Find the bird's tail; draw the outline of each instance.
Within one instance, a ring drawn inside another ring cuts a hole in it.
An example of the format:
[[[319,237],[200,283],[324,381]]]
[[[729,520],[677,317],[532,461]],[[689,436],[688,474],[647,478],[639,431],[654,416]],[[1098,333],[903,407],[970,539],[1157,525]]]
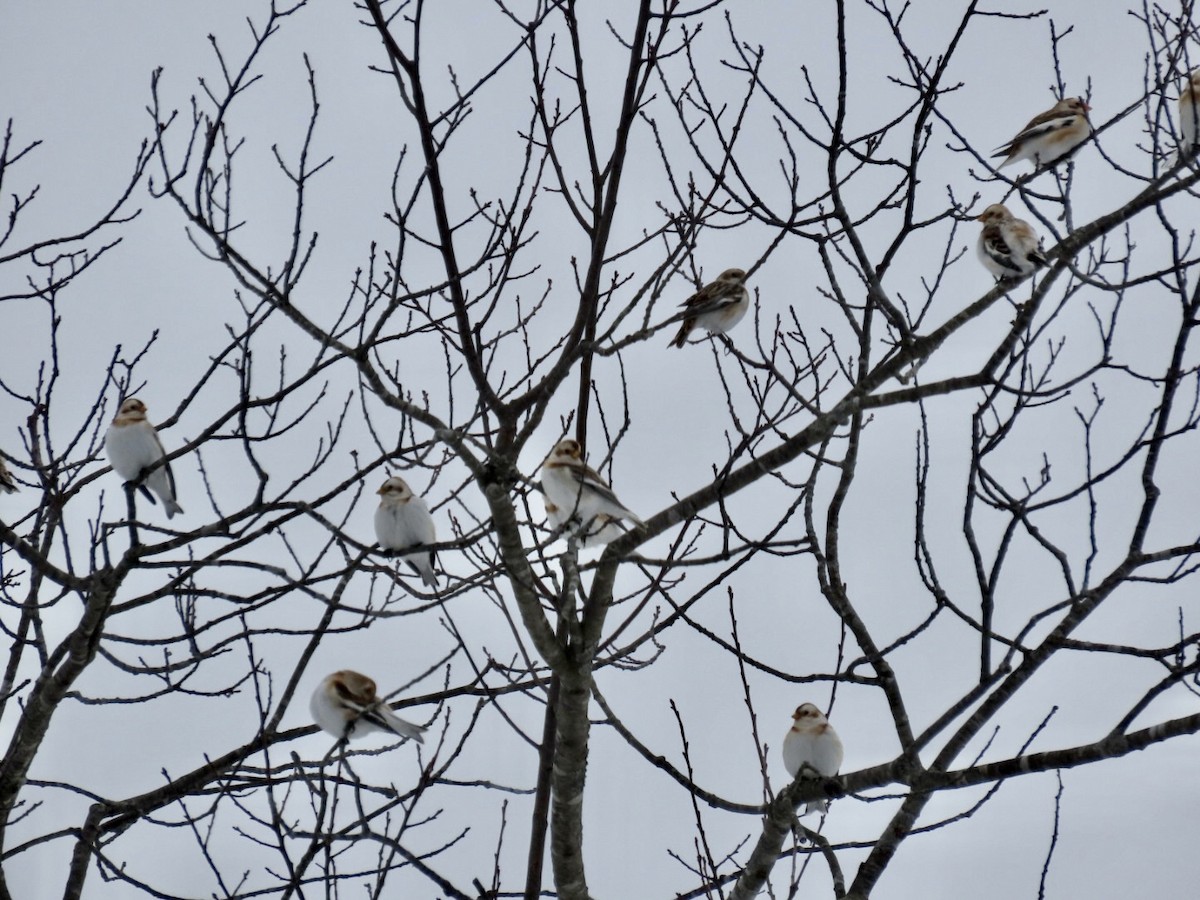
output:
[[[178,513],[183,513],[184,509],[173,499],[168,498],[164,502],[164,506],[169,520],[171,518]]]
[[[381,707],[379,711],[381,717],[390,731],[401,737],[412,739],[419,743],[423,743],[423,734],[426,730],[425,726],[416,725],[401,718],[385,707]]]
[[[408,564],[420,577],[423,583],[432,590],[436,590],[438,586],[438,578],[433,566],[434,556],[433,552],[423,552],[408,554],[404,558]]]
[[[692,324],[690,320],[684,320],[675,336],[669,344],[669,346],[682,348],[686,344],[687,338],[690,333]]]

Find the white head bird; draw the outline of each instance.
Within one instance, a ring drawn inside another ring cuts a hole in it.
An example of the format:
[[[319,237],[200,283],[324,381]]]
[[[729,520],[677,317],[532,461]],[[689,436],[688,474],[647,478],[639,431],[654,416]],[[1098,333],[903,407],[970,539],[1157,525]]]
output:
[[[668,346],[683,347],[693,329],[700,326],[712,334],[725,334],[744,317],[749,305],[749,292],[744,284],[748,273],[738,268],[730,268],[721,273],[716,280],[706,285],[682,303],[686,313],[678,332]]]
[[[374,517],[374,526],[378,542],[383,549],[390,551],[402,551],[412,548],[436,544],[436,528],[427,505],[422,498],[415,496],[405,481],[396,475],[387,479],[377,492],[381,499]],[[419,574],[426,587],[436,590],[438,581],[434,568],[435,551],[423,549],[419,551],[403,554],[403,559]]]
[[[977,253],[982,263],[997,279],[1014,279],[1029,274],[1048,263],[1042,249],[1040,240],[1029,223],[1015,217],[1003,204],[991,204],[976,218],[984,224],[977,243]]]
[[[578,523],[579,532],[584,539],[600,543],[600,534],[606,534],[605,541],[618,536],[604,530],[616,519],[626,519],[640,525],[640,518],[623,505],[602,478],[582,461],[582,446],[574,439],[564,439],[557,444],[549,457],[542,465],[540,479],[548,506],[556,508],[550,520]]]
[[[152,503],[156,502],[151,491],[161,500],[169,518],[184,511],[176,501],[176,488],[169,462],[165,462],[149,472],[145,471],[166,456],[157,432],[146,416],[146,406],[141,400],[131,397],[124,401],[106,434],[105,448],[112,467],[127,484],[135,484]]]
[[[1031,119],[1020,132],[1005,144],[998,148],[993,157],[1006,157],[1000,168],[1025,159],[1032,160],[1035,170],[1053,165],[1070,157],[1091,135],[1092,127],[1087,115],[1090,110],[1089,106],[1081,97],[1061,99],[1055,106]]]
[[[0,492],[5,493],[15,493],[18,489],[16,482],[6,465],[2,457],[0,457]]]
[[[352,670],[340,670],[324,678],[314,692],[310,701],[310,710],[314,720],[322,730],[338,738],[354,739],[375,731],[385,732],[422,743],[425,727],[411,723],[395,715],[384,701],[376,696],[376,683],[369,677]]]
[[[843,746],[838,736],[823,713],[813,703],[805,703],[797,708],[793,716],[793,724],[784,739],[782,752],[786,769],[793,778],[800,776],[811,777],[819,776],[830,777],[837,775],[843,760]],[[802,816],[815,811],[827,812],[827,803],[823,798],[808,803]]]

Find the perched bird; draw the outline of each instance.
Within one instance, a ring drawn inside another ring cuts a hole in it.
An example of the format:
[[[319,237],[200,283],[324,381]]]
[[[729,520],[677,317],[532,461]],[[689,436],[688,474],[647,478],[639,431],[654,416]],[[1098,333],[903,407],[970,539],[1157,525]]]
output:
[[[1058,162],[1068,157],[1091,135],[1092,127],[1087,115],[1091,107],[1081,98],[1066,98],[1057,102],[1055,106],[1031,119],[1018,134],[994,153],[993,157],[1008,157],[1000,164],[1000,168],[1025,159],[1032,160],[1035,171]]]
[[[564,439],[556,445],[550,456],[542,466],[540,480],[549,507],[555,507],[553,515],[562,524],[573,521],[578,523],[579,533],[585,540],[591,540],[593,534],[597,543],[610,540],[617,535],[600,540],[600,536],[613,522],[604,520],[627,519],[642,525],[640,518],[621,503],[603,479],[582,461],[582,447],[574,439]]]
[[[321,729],[338,738],[350,740],[375,731],[382,731],[423,743],[425,727],[411,723],[395,715],[384,701],[376,696],[376,683],[370,678],[353,670],[340,670],[324,678],[314,692],[310,701],[310,712]]]
[[[1182,90],[1178,99],[1178,104],[1181,132],[1181,140],[1180,151],[1181,155],[1190,155],[1196,148],[1200,119],[1200,69],[1195,69],[1190,75],[1188,82]]]
[[[0,458],[0,492],[7,493],[15,493],[18,489],[14,479],[2,458]]]
[[[382,498],[373,518],[377,541],[384,550],[401,551],[415,547],[436,544],[436,529],[428,507],[422,498],[415,496],[405,481],[401,477],[394,476],[387,479],[377,492]],[[437,589],[438,581],[434,568],[435,551],[423,550],[406,554],[402,557],[420,576],[424,584],[431,589]]]
[[[813,777],[817,776],[830,777],[837,775],[843,760],[843,746],[838,736],[824,714],[813,703],[805,703],[797,708],[793,716],[794,722],[783,741],[782,752],[786,769],[793,778],[800,776]],[[827,812],[827,803],[823,798],[808,803],[803,815],[816,811]]]
[[[1031,226],[1026,221],[1016,218],[1003,204],[991,204],[976,218],[984,224],[977,243],[978,256],[987,269],[998,279],[1011,279],[1026,275],[1048,264],[1039,239]]]
[[[113,468],[127,483],[137,485],[152,503],[156,502],[150,491],[154,492],[162,502],[169,518],[184,511],[176,501],[176,488],[169,462],[165,462],[147,473],[148,468],[164,458],[165,453],[157,432],[146,416],[146,406],[138,398],[128,398],[122,404],[107,432],[105,440],[106,451]]]
[[[721,273],[716,280],[703,287],[680,305],[686,309],[686,314],[676,335],[668,346],[683,347],[693,329],[698,326],[704,328],[711,334],[724,334],[743,318],[749,306],[749,293],[744,283],[747,276],[744,270],[737,268],[730,268]]]

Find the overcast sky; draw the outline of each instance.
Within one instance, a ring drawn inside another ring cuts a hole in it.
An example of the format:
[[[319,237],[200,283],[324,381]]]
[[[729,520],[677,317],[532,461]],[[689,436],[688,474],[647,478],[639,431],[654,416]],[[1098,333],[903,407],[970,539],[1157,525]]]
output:
[[[219,0],[194,4],[60,1],[6,4],[0,11],[0,119],[12,118],[17,142],[44,141],[20,175],[42,189],[22,221],[17,244],[79,229],[117,196],[146,133],[151,73],[161,66],[163,100],[185,112],[198,77],[215,78],[210,33],[234,59],[246,48],[246,15],[261,19],[260,4]],[[290,21],[259,67],[266,75],[234,119],[262,176],[238,183],[241,214],[253,222],[246,243],[263,254],[277,253],[290,215],[287,186],[270,168],[270,146],[296,147],[307,117],[304,52],[316,69],[322,106],[317,149],[335,159],[310,201],[321,244],[299,298],[308,310],[341,303],[370,242],[386,236],[387,189],[399,144],[415,145],[387,79],[366,69],[384,62],[377,42],[349,2],[322,2]],[[193,249],[178,210],[139,187],[140,217],[124,229],[125,243],[70,293],[62,338],[64,417],[90,408],[114,345],[139,346],[160,328],[150,412],[172,410],[237,317],[232,278]],[[1191,896],[1200,882],[1198,740],[1188,737],[1112,762],[1065,772],[1059,843],[1048,884],[1050,897]],[[671,699],[687,723],[698,783],[739,802],[759,803],[762,790],[736,669],[728,659],[714,665],[704,640],[686,631],[673,635],[660,661],[642,672],[604,672],[599,685],[631,729],[678,763]],[[709,406],[721,386],[707,345],[668,355],[661,338],[628,354],[633,422],[638,424],[611,474],[623,500],[645,518],[705,483],[725,456],[723,405]],[[907,840],[873,896],[995,900],[1035,896],[1054,815],[1057,780],[1049,773],[1008,783],[971,821]],[[668,896],[695,884],[665,853],[691,853],[686,840],[690,804],[608,730],[596,728],[589,771],[589,877],[596,898]],[[64,706],[33,776],[53,780],[68,770],[101,794],[118,797],[160,784],[163,767],[177,775],[247,739],[246,720],[214,721],[200,700],[162,722],[140,707]],[[846,576],[883,643],[917,624],[929,611],[911,562],[917,409],[879,414],[850,506],[860,529],[846,537]],[[983,148],[997,146],[1055,98],[1046,26],[999,18],[971,32],[948,81],[963,84],[943,108]],[[833,668],[839,635],[836,619],[805,613],[818,599],[811,559],[765,560],[731,577],[744,633],[760,658],[795,674]],[[1061,709],[1032,749],[1051,749],[1100,738],[1147,684],[1075,656],[1046,669],[1030,699],[1013,707],[986,759],[1009,757],[1056,703]],[[1053,0],[1045,5],[1062,28],[1076,29],[1060,49],[1069,95],[1090,92],[1097,125],[1143,94],[1144,32],[1122,4]],[[767,46],[766,76],[798,94],[797,60],[827,89],[835,72],[828,3],[760,2],[729,7],[742,39]],[[372,672],[387,690],[411,677],[445,653],[444,635],[412,635],[400,619],[360,633],[333,636],[320,650],[313,673],[349,665]],[[948,579],[972,577],[960,534],[966,439],[975,397],[940,400],[932,452],[939,467],[929,528],[956,550],[942,559]],[[978,671],[977,644],[947,629],[932,655],[925,643],[895,655],[918,726],[928,724]],[[851,131],[888,118],[903,93],[886,79],[900,70],[894,48],[877,19],[855,4]],[[815,322],[837,319],[815,290],[816,256],[801,247],[774,254],[753,284],[764,322],[791,305]],[[832,718],[846,745],[845,772],[886,762],[897,749],[879,692],[842,688]],[[496,125],[496,141],[462,145],[488,194],[503,185],[528,117],[528,90],[516,78],[510,99],[490,94],[480,115]],[[1196,602],[1186,587],[1136,603],[1132,596],[1089,623],[1092,639],[1169,641],[1178,606]],[[44,351],[45,309],[7,302],[0,307],[2,378],[30,390]],[[470,74],[495,56],[489,5],[458,0],[427,40]],[[827,706],[828,685],[801,688],[752,672],[754,699],[776,786],[786,782],[777,752],[792,710],[805,699]],[[1090,149],[1078,162],[1075,218],[1087,222],[1136,192]],[[991,280],[972,257],[976,226],[969,222],[955,240],[969,255],[951,270],[930,319],[939,322],[989,289]],[[771,236],[749,228],[707,237],[695,254],[707,277],[763,255]],[[59,890],[67,843],[22,856],[9,875],[16,896],[43,898]],[[824,832],[831,841],[865,841],[880,833],[894,802],[835,802]],[[991,351],[988,329],[1006,326],[1012,311],[1000,307],[938,356],[921,377],[941,377]],[[527,748],[502,742],[473,749],[489,777],[528,788],[535,778]],[[1049,436],[1012,448],[1013,478],[1036,474],[1047,446],[1063,468],[1077,461],[1078,428],[1064,420],[1061,448]],[[449,614],[480,645],[499,652],[509,645],[502,616],[465,598]],[[1040,562],[1006,585],[1011,600],[996,624],[1006,628],[1055,599],[1040,595]],[[541,283],[572,284],[569,259],[587,250],[579,234],[564,226],[558,244],[544,238]],[[488,870],[497,816],[492,804],[461,851],[461,883]],[[623,229],[632,236],[654,215],[655,185],[649,166],[632,170]],[[1191,457],[1168,461],[1172,513],[1184,527],[1200,499]],[[1104,150],[1123,164],[1143,167],[1141,123],[1136,112],[1104,135]],[[952,186],[960,202],[979,190],[962,155],[941,149],[926,178]],[[930,261],[940,262],[940,236],[929,241],[930,258],[909,254],[891,277],[894,291],[917,298]],[[411,746],[362,762],[360,775],[400,781],[418,772]],[[710,839],[725,853],[759,826],[755,819],[715,813],[706,819]],[[935,53],[957,20],[946,4],[918,1],[910,16],[927,16],[928,53]],[[768,481],[730,501],[735,514],[786,506],[777,484]],[[936,798],[922,821],[936,821],[969,808],[984,792],[974,789]],[[183,506],[203,517],[201,477],[195,466],[175,465]],[[15,453],[21,406],[0,395],[0,445]],[[1128,360],[1156,338],[1154,312],[1122,333]],[[550,419],[520,462],[530,475],[559,434]],[[596,55],[594,84],[619,84],[623,61],[613,53]],[[723,585],[697,615],[714,629],[728,626]],[[351,530],[370,542],[373,483],[352,516]],[[404,360],[405,376],[419,383],[422,365],[440,366],[433,348]],[[314,352],[304,336],[280,327],[274,339],[294,345],[298,361]],[[83,689],[103,695],[120,677],[99,667]],[[1151,708],[1156,718],[1196,711],[1195,697]],[[86,887],[89,899],[129,895],[93,876]],[[1137,403],[1126,382],[1108,387],[1111,407]],[[706,33],[713,53],[727,53],[728,41],[717,19]],[[516,867],[524,854],[524,818],[506,850]],[[310,622],[321,612],[314,600],[297,597],[294,614]],[[319,734],[294,749],[316,759],[329,745]],[[1063,321],[1089,329],[1090,314],[1082,301]],[[866,850],[842,850],[842,870],[852,874]],[[778,148],[764,129],[764,168],[774,166]],[[180,422],[174,440],[194,436],[204,419]],[[307,724],[302,703],[287,713],[285,728]],[[1108,540],[1125,541],[1127,521],[1115,516]],[[539,715],[533,707],[514,712],[537,734]],[[414,251],[414,280],[436,263]],[[642,549],[650,557],[666,551],[669,533]],[[290,648],[265,645],[286,672]],[[59,827],[81,822],[85,803],[63,801],[78,813]],[[1153,312],[1160,299],[1147,289],[1137,299]],[[946,193],[929,191],[924,203],[946,205]],[[232,872],[255,865],[248,855],[229,864]],[[445,554],[447,572],[466,565]],[[632,792],[638,803],[606,802]],[[117,501],[115,475],[103,488]],[[571,387],[557,413],[570,411]]]

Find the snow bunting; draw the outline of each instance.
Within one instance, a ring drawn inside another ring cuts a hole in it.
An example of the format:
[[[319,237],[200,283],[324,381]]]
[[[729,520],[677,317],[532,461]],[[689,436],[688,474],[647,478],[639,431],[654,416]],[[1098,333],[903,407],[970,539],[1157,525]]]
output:
[[[1041,242],[1031,226],[1023,220],[1015,218],[1003,204],[993,204],[988,207],[976,218],[984,224],[977,243],[978,256],[987,269],[998,279],[1013,279],[1029,274],[1048,263],[1041,246]]]
[[[1178,99],[1178,104],[1181,132],[1181,140],[1180,153],[1185,156],[1195,151],[1200,114],[1200,69],[1196,69],[1191,74],[1188,82],[1182,90]]]
[[[551,519],[557,518],[561,524],[571,521],[578,522],[583,540],[598,543],[612,540],[615,536],[600,538],[610,526],[617,527],[614,519],[628,519],[640,525],[642,520],[622,504],[604,480],[582,461],[582,447],[574,439],[564,439],[556,445],[550,456],[542,466],[540,478],[550,514],[550,506],[555,507]]]
[[[123,402],[106,435],[105,448],[112,467],[127,483],[136,484],[152,503],[156,502],[150,491],[154,492],[162,502],[169,518],[184,511],[176,501],[176,488],[169,462],[165,462],[147,473],[146,469],[163,459],[165,453],[157,432],[146,416],[146,406],[138,398],[128,398]]]
[[[382,731],[404,738],[411,738],[422,744],[425,727],[411,723],[395,715],[383,700],[376,696],[376,683],[370,678],[353,670],[340,670],[326,677],[315,690],[310,701],[310,710],[314,720],[322,730],[338,738],[350,740],[375,731]]]
[[[0,492],[9,493],[15,493],[18,489],[15,481],[4,461],[0,456]]]
[[[813,704],[805,703],[797,708],[793,716],[794,722],[783,741],[782,752],[786,769],[793,778],[822,776],[831,777],[837,774],[843,760],[843,746],[838,736],[823,713]],[[816,811],[827,812],[827,803],[823,798],[808,803],[803,815]]]
[[[428,507],[422,498],[415,496],[403,478],[394,476],[387,479],[377,492],[382,498],[373,518],[377,541],[384,550],[402,551],[407,549],[436,543],[436,529]],[[417,552],[404,554],[403,558],[420,576],[424,584],[431,589],[437,589],[438,582],[434,567],[435,551],[421,550]]]
[[[744,283],[747,276],[744,270],[732,267],[721,273],[715,281],[703,287],[680,305],[686,308],[686,314],[676,335],[668,346],[683,347],[693,329],[698,326],[704,328],[711,334],[724,334],[734,326],[744,317],[749,305],[749,293]]]
[[[1092,128],[1087,116],[1090,108],[1082,98],[1066,98],[1057,102],[1055,106],[1030,120],[1018,134],[994,153],[993,157],[1007,157],[999,168],[1026,159],[1032,160],[1035,171],[1069,157],[1091,134]]]

